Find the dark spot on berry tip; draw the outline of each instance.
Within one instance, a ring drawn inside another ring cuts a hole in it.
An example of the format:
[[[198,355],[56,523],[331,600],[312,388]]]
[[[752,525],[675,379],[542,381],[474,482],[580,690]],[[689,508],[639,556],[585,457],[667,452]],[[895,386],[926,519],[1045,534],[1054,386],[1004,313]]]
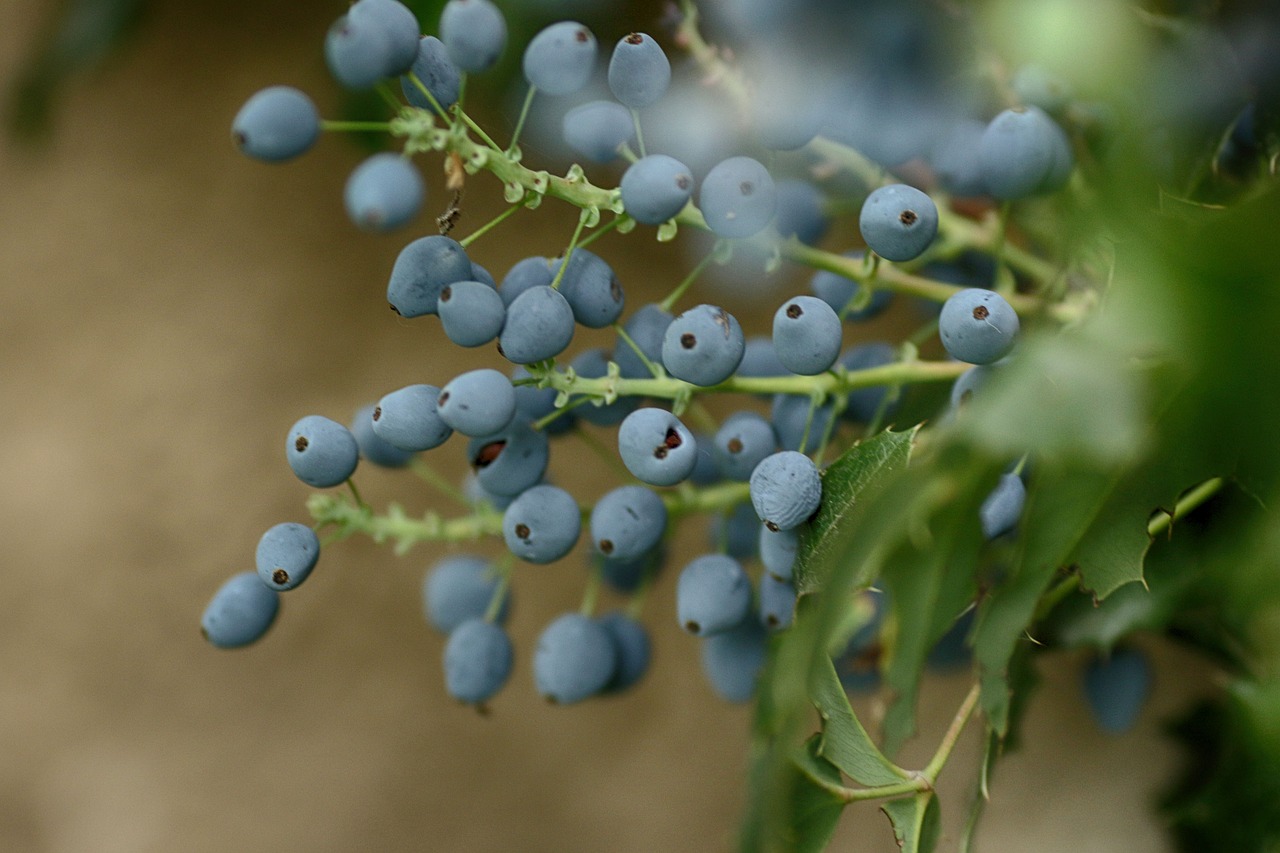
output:
[[[774,615],[771,614],[766,617],[766,625],[771,628],[776,627],[779,623],[778,618]]]
[[[446,302],[450,299],[452,294],[451,290],[451,286],[445,286],[441,291],[439,297],[439,302]]]
[[[974,308],[972,313],[974,320],[985,321],[989,316],[989,311],[984,305],[979,305]]]
[[[973,394],[973,390],[965,390],[961,395],[959,399],[959,405],[963,406],[969,403],[972,398]]]
[[[381,407],[376,405],[372,413],[372,421],[376,422],[380,420],[381,412]]]
[[[685,174],[681,174],[675,179],[676,186],[681,190],[687,190],[691,187],[692,180],[690,176]]]
[[[722,308],[717,308],[716,312],[713,316],[713,321],[721,328],[725,338],[728,339],[731,337],[732,331],[729,314]]]
[[[437,408],[446,404],[450,397],[450,392],[444,391],[438,396],[437,403]]]
[[[499,341],[496,345],[496,349],[499,355],[505,358],[505,353]]]
[[[765,521],[765,527],[771,532],[779,532],[780,529],[777,524],[771,521]]]
[[[643,36],[638,33],[631,33],[625,37],[625,41],[629,44],[637,45],[643,43]]]
[[[516,525],[514,532],[518,538],[526,540],[529,538],[531,532],[529,526],[522,523]]]
[[[653,459],[667,459],[667,446],[664,444],[660,444],[653,449]]]
[[[621,302],[623,299],[623,291],[619,283],[615,277],[610,283],[610,293],[611,297],[614,302]]]
[[[601,552],[606,555],[612,554],[614,550],[614,544],[611,540],[603,539],[598,542],[598,547]]]
[[[400,313],[394,304],[389,303],[389,307],[392,311],[398,315],[400,315]]]
[[[918,220],[918,215],[912,210],[903,210],[899,215],[899,219],[902,224],[908,226],[914,225]]]
[[[247,142],[247,136],[242,132],[237,131],[232,134],[234,144],[239,148],[243,148]]]
[[[742,181],[739,187],[741,195],[745,196],[749,196],[753,195],[755,188],[754,183],[750,181]]]
[[[797,319],[803,315],[803,309],[798,305],[794,303],[787,307],[786,312],[786,316],[791,319]]]
[[[482,717],[486,718],[491,715],[491,709],[486,703],[477,703],[474,707],[477,714]]]
[[[473,461],[473,466],[477,468],[485,468],[499,457],[505,447],[506,443],[504,440],[499,440],[487,444],[480,448]]]
[[[304,436],[298,436],[294,445],[296,451],[300,453],[305,451],[309,445],[308,439]]]
[[[591,37],[590,33],[584,28],[579,28],[575,34],[575,39],[580,43],[585,43],[589,41]]]
[[[664,443],[667,448],[674,449],[680,447],[683,442],[679,432],[673,428],[668,428],[664,438]]]
[[[681,346],[685,349],[693,349],[697,344],[697,337],[692,333],[685,333],[681,335],[680,342]]]
[[[732,454],[740,453],[743,449],[743,442],[737,437],[735,437],[730,439],[727,445],[727,450]]]
[[[278,585],[286,585],[289,581],[289,576],[286,570],[277,567],[272,574],[272,581]]]
[[[701,625],[696,621],[691,620],[686,622],[684,626],[687,631],[694,634],[700,633]]]

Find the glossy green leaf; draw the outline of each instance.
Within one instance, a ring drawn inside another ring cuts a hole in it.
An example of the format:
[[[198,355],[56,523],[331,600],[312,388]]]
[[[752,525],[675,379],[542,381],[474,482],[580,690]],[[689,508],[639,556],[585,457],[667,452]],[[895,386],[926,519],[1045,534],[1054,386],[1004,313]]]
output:
[[[907,779],[909,775],[886,758],[876,746],[854,713],[834,666],[828,657],[826,666],[820,666],[810,685],[811,697],[822,721],[822,734],[818,746],[818,753],[858,783],[869,787],[894,784]]]
[[[935,849],[940,832],[940,822],[937,798],[931,793],[926,792],[909,798],[894,800],[885,803],[880,807],[892,823],[896,841],[902,853],[929,853]]]
[[[846,803],[827,786],[840,787],[843,783],[839,770],[818,753],[819,735],[814,735],[802,746],[784,754],[776,740],[759,756],[752,775],[752,803],[739,843],[739,849],[745,853],[818,853],[826,848]]]

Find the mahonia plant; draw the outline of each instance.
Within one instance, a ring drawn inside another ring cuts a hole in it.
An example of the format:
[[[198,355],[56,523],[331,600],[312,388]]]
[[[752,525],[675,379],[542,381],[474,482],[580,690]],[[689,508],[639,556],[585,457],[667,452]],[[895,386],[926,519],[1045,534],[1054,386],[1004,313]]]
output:
[[[1232,673],[1234,727],[1209,746],[1240,758],[1232,732],[1246,732],[1261,761],[1278,759],[1279,656],[1262,629],[1279,596],[1255,566],[1275,568],[1274,525],[1258,507],[1275,499],[1279,464],[1243,406],[1276,406],[1256,367],[1280,301],[1260,253],[1276,220],[1273,87],[1248,101],[1250,69],[1216,61],[1231,47],[1205,24],[1112,4],[1115,52],[1072,65],[1099,22],[1062,27],[1046,40],[1035,14],[996,5],[1007,27],[994,27],[987,11],[925,2],[728,1],[702,10],[684,0],[647,31],[603,35],[574,20],[540,29],[519,54],[526,93],[509,142],[496,140],[464,109],[468,83],[512,54],[505,11],[492,0],[448,0],[432,36],[400,0],[357,0],[328,30],[323,55],[337,82],[386,101],[383,119],[323,120],[308,94],[274,85],[250,97],[231,124],[235,144],[250,158],[277,164],[303,155],[323,132],[385,133],[399,149],[369,155],[346,180],[345,209],[359,230],[384,233],[416,224],[427,202],[423,168],[442,168],[452,198],[433,233],[410,240],[390,267],[387,302],[462,348],[485,348],[474,370],[386,390],[348,424],[305,414],[286,436],[286,461],[317,492],[308,502],[312,525],[283,521],[262,535],[254,572],[233,576],[207,606],[201,627],[215,647],[255,643],[276,619],[280,595],[304,582],[338,540],[362,534],[405,553],[418,545],[501,538],[506,557],[450,556],[431,567],[422,585],[426,618],[444,635],[444,689],[461,702],[487,708],[525,657],[540,695],[565,706],[638,688],[649,665],[649,626],[641,617],[679,524],[706,524],[712,544],[678,570],[675,623],[697,639],[710,688],[728,702],[755,701],[753,766],[742,850],[822,849],[847,803],[879,802],[903,850],[930,851],[939,835],[936,781],[966,725],[985,726],[987,749],[961,845],[967,850],[995,760],[1013,740],[1042,648],[1091,647],[1080,690],[1103,731],[1124,733],[1143,712],[1153,666],[1133,636],[1159,631],[1191,639]],[[591,565],[581,608],[548,624],[531,654],[518,653],[504,626],[518,563],[549,564],[577,554]],[[609,231],[700,246],[698,259],[661,302],[631,306],[608,258],[587,247]],[[482,265],[477,240],[544,202],[578,209],[574,231],[497,279]],[[969,670],[973,685],[925,767],[905,769],[893,757],[914,733],[917,690],[928,667]],[[616,448],[593,444],[615,483],[592,504],[545,480],[551,449],[586,426],[616,427]],[[771,336],[749,337],[720,290],[694,295],[716,264],[763,292],[783,267],[810,270],[809,292],[776,294]],[[366,504],[352,479],[362,464],[410,470],[465,508],[454,516]],[[561,143],[577,160],[562,175],[527,163],[519,144],[530,114],[560,114]],[[1176,789],[1165,803],[1186,844],[1214,835],[1196,804],[1225,800],[1219,781]],[[463,194],[487,184],[509,204],[496,219],[454,240]],[[461,491],[422,459],[456,434],[474,473]],[[865,340],[859,324],[887,310],[916,313],[918,328],[899,342]],[[880,690],[885,714],[874,728],[853,714],[848,693]],[[578,327],[613,330],[613,349],[570,349]],[[626,610],[596,613],[602,584],[630,597]],[[609,176],[609,164],[626,164],[616,187],[590,177],[584,165]],[[1275,819],[1251,822],[1258,840],[1280,836]],[[728,395],[736,409],[718,418],[706,402]]]

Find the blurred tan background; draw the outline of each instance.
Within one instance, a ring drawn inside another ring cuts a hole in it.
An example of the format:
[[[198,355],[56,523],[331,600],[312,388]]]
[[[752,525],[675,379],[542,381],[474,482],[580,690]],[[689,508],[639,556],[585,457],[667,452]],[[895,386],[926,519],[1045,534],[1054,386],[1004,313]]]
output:
[[[131,47],[68,89],[50,147],[35,151],[0,141],[0,441],[7,486],[0,492],[4,617],[0,619],[0,851],[41,853],[175,851],[647,851],[728,849],[742,802],[749,710],[719,703],[702,680],[695,644],[674,626],[670,570],[648,610],[656,648],[652,677],[627,697],[558,710],[536,700],[527,663],[533,637],[556,613],[577,607],[583,576],[581,556],[518,571],[513,629],[519,656],[516,673],[487,720],[445,698],[439,660],[443,642],[420,618],[420,575],[440,552],[421,548],[401,560],[360,540],[333,546],[308,585],[287,597],[278,623],[260,646],[228,654],[200,639],[199,613],[225,577],[251,567],[258,535],[277,520],[304,520],[307,492],[283,462],[283,435],[296,418],[315,411],[346,421],[356,407],[409,382],[443,381],[464,368],[504,365],[492,351],[444,348],[435,320],[402,321],[385,308],[385,277],[400,245],[428,230],[445,197],[438,184],[420,223],[396,236],[359,235],[341,212],[341,184],[361,153],[341,139],[327,138],[303,161],[275,169],[240,158],[229,142],[229,121],[247,95],[272,82],[300,85],[332,116],[339,99],[319,60],[323,32],[342,5],[268,1],[252,5],[158,3]],[[1177,756],[1157,735],[1159,723],[1209,677],[1193,660],[1157,647],[1157,692],[1134,735],[1110,739],[1093,728],[1079,698],[1075,657],[1049,657],[1031,715],[1026,748],[1000,767],[980,841],[982,851],[1162,851],[1166,845],[1148,807]],[[574,214],[551,203],[476,244],[473,256],[498,276],[525,254],[555,254],[569,235]],[[660,266],[676,254],[636,235],[597,244],[619,269],[632,306],[673,286],[680,273]],[[9,80],[48,8],[42,0],[0,2],[0,80]],[[927,754],[968,686],[964,674],[929,682],[916,758]],[[412,512],[444,504],[411,475],[363,471],[357,478],[372,503],[398,498]],[[887,822],[870,805],[850,809],[832,850],[894,850]],[[978,742],[968,737],[944,778],[949,833],[942,849],[953,849]],[[559,448],[553,476],[570,487],[598,479],[602,464],[572,442]],[[467,233],[500,208],[497,185],[478,176],[457,233]],[[432,457],[455,480],[465,471],[456,440]],[[683,554],[703,546],[700,532],[686,531]],[[745,324],[764,329],[764,305]]]

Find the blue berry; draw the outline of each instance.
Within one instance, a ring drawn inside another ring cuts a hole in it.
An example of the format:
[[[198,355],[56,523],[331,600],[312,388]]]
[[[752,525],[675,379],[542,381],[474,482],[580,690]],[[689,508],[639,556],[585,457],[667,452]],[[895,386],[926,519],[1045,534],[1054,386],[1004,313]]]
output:
[[[781,451],[764,459],[753,472],[750,479],[750,491],[752,502],[760,519],[771,530],[785,530],[795,528],[814,514],[820,505],[822,493],[821,477],[814,463],[804,454],[794,451]]]
[[[450,634],[466,620],[483,618],[502,582],[489,560],[479,556],[459,555],[442,559],[429,568],[424,577],[422,587],[423,612],[428,623],[441,633]],[[497,618],[500,623],[505,622],[510,606],[510,588],[504,591]]]
[[[462,281],[446,285],[440,292],[437,309],[445,333],[451,342],[462,347],[475,347],[483,345],[495,339],[504,325],[506,313],[501,297],[495,289],[488,285],[477,281]]]
[[[511,552],[527,562],[542,564],[554,562],[569,553],[578,540],[581,529],[581,513],[576,501],[567,491],[552,485],[537,485],[523,491],[505,511],[502,525],[504,539]]]
[[[630,396],[624,397],[620,396],[614,402],[597,405],[595,402],[577,407],[574,411],[581,420],[598,426],[613,426],[618,424],[639,407],[640,398]],[[578,354],[572,361],[570,366],[577,375],[589,379],[606,377],[608,370],[608,358],[601,348],[590,348]]]
[[[510,676],[514,656],[511,642],[504,629],[500,626],[480,618],[472,618],[462,623],[450,633],[444,652],[444,671],[447,692],[454,698],[464,703],[478,705],[485,702],[501,690]]]
[[[661,154],[652,154],[634,162],[623,175],[620,185],[621,196],[626,213],[639,222],[651,225],[658,225],[676,216],[687,204],[692,194],[694,181],[689,168],[674,158]]]
[[[842,341],[842,324],[839,317],[829,304],[819,298],[811,296],[797,296],[787,301],[775,312],[773,320],[773,340],[775,352],[785,368],[798,375],[814,375],[825,372],[834,364],[839,354]]]
[[[924,252],[937,234],[938,214],[936,206],[928,195],[908,185],[896,184],[878,188],[867,197],[861,210],[859,222],[860,231],[869,248],[886,260],[898,262],[912,260]]]
[[[389,468],[402,468],[408,465],[414,454],[389,443],[379,436],[373,426],[372,416],[376,406],[371,404],[358,409],[354,416],[350,430],[357,443],[360,458],[380,467]]]
[[[952,357],[971,364],[989,364],[1002,358],[1010,352],[1016,342],[1020,327],[1018,318],[1012,307],[996,292],[979,288],[968,288],[953,294],[943,305],[939,319],[939,332],[943,346]]]
[[[759,593],[759,614],[762,625],[769,631],[779,631],[790,627],[793,620],[797,596],[796,590],[790,581],[779,579],[767,572],[761,575]]]
[[[417,55],[410,72],[424,86],[441,109],[447,110],[456,102],[460,92],[461,80],[458,68],[449,60],[446,47],[440,40],[432,36],[424,36],[420,39]],[[401,89],[407,101],[413,106],[438,113],[431,101],[415,81],[406,75],[401,77]]]
[[[854,310],[853,305],[861,297],[862,285],[836,273],[821,269],[810,278],[810,288],[813,294],[827,303],[843,320],[858,321],[869,319],[879,315],[886,309],[892,300],[892,292],[884,289],[875,288],[864,306]],[[862,259],[863,255],[862,251],[852,251],[844,253],[843,257],[856,260]]]
[[[717,432],[714,439],[715,454],[719,469],[727,479],[746,482],[760,461],[778,450],[777,436],[771,424],[759,414],[744,411],[736,413],[728,418]]]
[[[1026,496],[1026,491],[1022,479],[1016,474],[1009,473],[1001,475],[997,485],[980,506],[979,517],[984,537],[988,540],[994,539],[1014,529],[1022,514]]]
[[[384,152],[373,155],[358,165],[348,178],[344,192],[346,210],[351,221],[363,230],[374,232],[386,232],[407,224],[421,209],[425,196],[425,185],[417,168],[408,160],[394,153]]]
[[[550,259],[538,256],[532,256],[520,260],[509,269],[498,290],[505,306],[509,307],[520,294],[536,286],[548,286],[553,282],[554,274],[551,269]]]
[[[1133,728],[1150,692],[1152,677],[1151,666],[1145,654],[1139,650],[1131,648],[1114,649],[1108,657],[1099,657],[1090,661],[1083,675],[1084,690],[1090,711],[1100,728],[1111,734],[1121,734]]]
[[[651,656],[651,645],[649,635],[642,623],[620,611],[613,611],[597,619],[613,642],[616,662],[613,674],[604,689],[604,693],[616,693],[624,691],[635,685],[648,672]]]
[[[697,447],[695,466],[688,479],[695,486],[706,486],[719,482],[722,478],[712,449],[713,441],[713,436],[705,433],[695,432],[694,437]]]
[[[774,226],[781,237],[794,237],[806,245],[816,245],[826,233],[831,223],[824,209],[825,200],[823,194],[815,187],[806,181],[789,179],[776,182],[777,204]]]
[[[357,91],[370,89],[380,80],[392,73],[388,69],[392,66],[393,49],[387,32],[372,19],[356,20],[348,13],[338,18],[327,32],[324,44],[324,54],[327,66],[335,79],[346,88]]]
[[[470,73],[479,73],[489,69],[497,62],[507,43],[507,26],[502,12],[489,0],[449,0],[442,11],[439,26],[441,37],[452,61],[460,70]]]
[[[438,416],[437,401],[441,389],[428,384],[417,384],[402,388],[384,396],[375,407],[370,417],[374,432],[390,444],[403,450],[412,452],[429,450],[445,442],[454,431]]]
[[[500,495],[487,490],[473,470],[465,476],[463,483],[463,492],[468,502],[473,506],[487,506],[499,512],[503,512],[514,500],[516,496]]]
[[[522,65],[527,82],[548,95],[567,95],[578,91],[586,85],[595,67],[597,44],[595,37],[588,28],[578,22],[565,21],[548,26],[535,35],[526,47]]]
[[[599,623],[579,613],[567,613],[557,618],[540,635],[533,662],[535,684],[539,693],[551,703],[563,705],[579,702],[604,690],[613,676],[617,665],[617,651],[610,633]]]
[[[817,449],[834,418],[834,402],[828,402],[813,410],[811,398],[803,395],[777,394],[772,398],[770,420],[778,439],[778,446],[785,450],[793,450],[807,453]]]
[[[662,345],[666,330],[673,320],[672,315],[656,303],[648,303],[637,310],[628,318],[623,327],[626,334],[649,362],[657,366],[662,365]],[[620,338],[614,345],[613,360],[618,364],[620,375],[626,378],[650,378],[653,374],[630,344]]]
[[[201,620],[202,634],[207,641],[218,648],[236,648],[252,644],[261,638],[271,626],[279,610],[279,593],[263,584],[256,572],[246,571],[234,576],[223,584],[206,607]]]
[[[696,441],[685,425],[672,413],[660,408],[640,408],[628,415],[622,422],[618,431],[619,453],[628,470],[644,483],[659,486],[670,486],[685,480],[692,473],[696,460]]]
[[[606,557],[615,560],[633,560],[654,549],[661,540],[667,524],[667,510],[660,497],[648,488],[641,486],[623,486],[614,489],[600,498],[592,509],[590,520],[590,528],[593,542],[597,550]]]
[[[718,236],[726,238],[748,238],[758,233],[773,221],[777,203],[776,187],[767,169],[753,158],[738,156],[721,161],[708,172],[702,182],[699,194],[699,205],[710,230]]]
[[[758,555],[758,539],[757,530],[761,525],[750,502],[736,504],[732,509],[714,516],[708,530],[711,547],[738,560],[748,560]]]
[[[450,283],[473,279],[471,262],[462,246],[451,238],[438,235],[432,235],[415,240],[404,247],[397,257],[388,283],[387,297],[392,309],[402,316],[408,318],[436,313],[441,290]]]
[[[256,561],[257,573],[262,582],[271,588],[280,591],[292,589],[304,582],[317,563],[320,555],[320,542],[312,528],[302,524],[287,522],[275,525],[266,531],[260,539],[256,551]]]
[[[317,415],[311,415],[298,420],[290,430],[286,447],[287,460],[295,475],[306,484],[318,488],[326,488],[342,484],[355,472],[359,458],[359,449],[355,438],[346,427],[330,419]]]
[[[320,121],[315,105],[307,95],[295,88],[284,86],[272,86],[256,93],[247,100],[235,117],[232,124],[232,136],[237,147],[248,156],[269,163],[283,162],[301,155],[312,147],[320,135]]]
[[[729,630],[740,624],[749,615],[752,598],[750,581],[740,563],[727,555],[711,554],[696,558],[685,567],[678,580],[676,598],[678,623],[688,632],[700,636],[709,636]]]
[[[615,47],[608,68],[608,85],[615,98],[624,105],[633,109],[644,108],[659,100],[665,93],[671,81],[671,70],[670,63],[663,49],[647,34],[631,33],[620,40]]]
[[[981,140],[987,125],[981,121],[968,120],[957,122],[941,137],[931,153],[930,160],[941,188],[958,197],[971,197],[984,195],[986,191],[980,160]]]
[[[514,420],[508,427],[498,433],[473,439],[468,445],[468,455],[480,483],[486,491],[499,496],[512,497],[539,483],[546,471],[549,457],[547,433],[534,430],[522,421]]]
[[[726,701],[736,703],[745,703],[754,696],[757,682],[765,661],[767,646],[767,634],[756,619],[744,619],[736,628],[707,638],[702,642],[701,659],[704,672],[716,694]]]
[[[745,344],[743,332],[736,318],[722,308],[704,304],[684,312],[669,325],[664,336],[662,351],[662,361],[668,373],[675,377],[703,387],[719,384],[731,377],[742,360]]]
[[[437,408],[440,419],[458,432],[471,437],[488,436],[505,429],[515,417],[515,400],[514,389],[509,379],[499,371],[486,368],[460,374],[443,387],[437,399]]]
[[[573,108],[566,113],[562,122],[562,133],[565,143],[578,154],[593,162],[606,163],[619,158],[622,145],[629,145],[635,135],[633,120],[628,110],[620,104],[612,101],[592,101]]]
[[[555,404],[559,393],[553,388],[539,388],[533,385],[515,385],[517,413],[516,419],[530,425],[550,415],[558,409]],[[572,411],[562,413],[542,428],[548,435],[557,435],[572,429],[576,421],[576,417]],[[512,373],[513,386],[515,380],[526,379],[532,376],[524,366],[517,366]]]
[[[1019,199],[1051,190],[1068,175],[1073,165],[1069,145],[1061,128],[1040,108],[1033,106],[1009,108],[994,118],[983,133],[979,150],[979,161],[984,183],[990,193],[998,199]]]
[[[496,291],[498,287],[497,283],[492,274],[484,267],[472,261],[471,266],[471,276],[470,280],[482,283]],[[504,306],[507,304],[504,299]]]
[[[351,23],[362,27],[367,26],[381,30],[386,44],[385,64],[382,76],[389,77],[407,73],[418,57],[421,28],[413,12],[403,3],[398,0],[358,0],[348,9],[347,16]]]
[[[575,327],[573,310],[562,294],[548,286],[536,285],[520,294],[508,306],[506,320],[499,336],[499,350],[504,357],[516,364],[531,364],[555,357],[566,349],[573,338]]]
[[[953,411],[959,411],[970,402],[975,395],[979,394],[982,388],[998,368],[994,365],[975,365],[964,372],[954,381],[950,394],[950,404]]]
[[[557,289],[570,305],[575,319],[578,323],[589,328],[602,328],[613,324],[621,314],[625,303],[623,290],[611,266],[596,254],[584,249],[577,249],[572,252]],[[552,273],[558,273],[563,259],[552,261]]]
[[[875,368],[895,363],[897,359],[896,350],[891,345],[881,342],[872,342],[853,347],[840,358],[841,365],[851,372]],[[875,420],[889,392],[885,386],[872,386],[850,391],[847,396],[844,415],[851,420],[867,424]],[[896,411],[898,400],[886,405],[883,414],[887,416]]]
[[[772,531],[765,524],[760,524],[758,546],[759,555],[767,573],[780,580],[790,581],[793,576],[793,569],[799,545],[799,535],[796,529]]]

